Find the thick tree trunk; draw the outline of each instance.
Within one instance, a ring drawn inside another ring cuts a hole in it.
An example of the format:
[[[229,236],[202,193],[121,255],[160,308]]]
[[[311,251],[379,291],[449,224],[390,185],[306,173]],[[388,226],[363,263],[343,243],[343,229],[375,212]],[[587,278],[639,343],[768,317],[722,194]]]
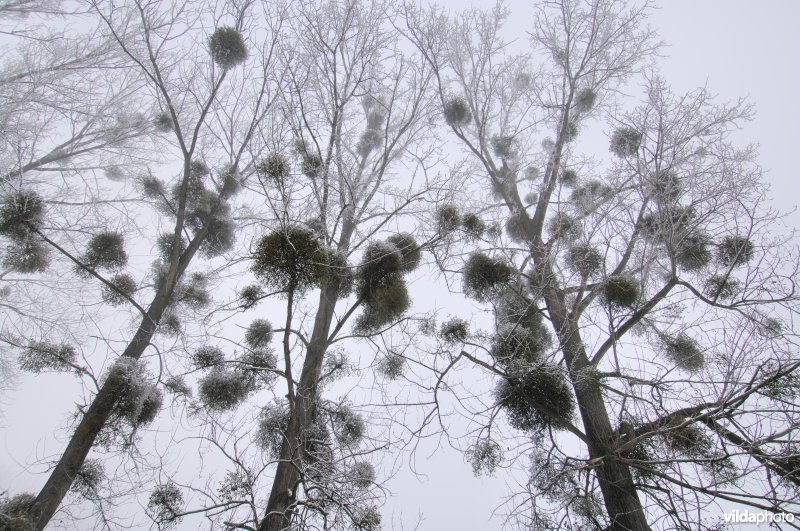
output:
[[[589,440],[589,458],[598,460],[596,471],[604,502],[611,524],[610,529],[617,531],[645,531],[650,529],[645,517],[642,505],[629,468],[616,458],[615,431],[610,421],[601,390],[597,385],[585,384],[580,372],[590,364],[584,348],[577,323],[569,317],[563,292],[554,287],[550,287],[545,290],[545,300],[572,380],[585,433]]]
[[[76,475],[94,444],[97,436],[111,415],[118,398],[118,389],[106,382],[102,387],[81,419],[65,450],[36,499],[29,512],[29,518],[33,524],[33,529],[40,531],[48,524],[71,486]],[[166,305],[166,303],[153,305],[143,318],[139,328],[121,356],[138,360],[151,340]]]
[[[267,505],[266,514],[258,528],[259,531],[277,531],[289,528],[303,465],[302,461],[303,435],[312,423],[317,396],[318,384],[328,343],[328,338],[338,297],[338,289],[334,287],[327,287],[322,289],[313,329],[296,392],[294,405],[288,428],[283,441],[272,489]]]

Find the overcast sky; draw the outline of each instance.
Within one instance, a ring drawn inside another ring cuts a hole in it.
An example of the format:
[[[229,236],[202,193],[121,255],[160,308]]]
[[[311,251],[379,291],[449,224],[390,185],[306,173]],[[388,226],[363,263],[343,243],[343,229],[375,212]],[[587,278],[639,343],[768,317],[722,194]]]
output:
[[[667,44],[660,66],[664,76],[679,93],[704,84],[722,100],[733,100],[743,95],[756,105],[757,117],[738,137],[741,142],[758,142],[761,147],[761,161],[776,207],[785,212],[797,206],[797,172],[790,156],[797,153],[799,136],[796,132],[800,119],[800,73],[797,68],[800,51],[800,35],[796,28],[800,15],[800,2],[793,0],[758,2],[750,0],[664,0],[662,6],[652,14],[651,23]],[[388,484],[392,495],[382,513],[387,521],[402,522],[407,530],[412,528],[418,514],[423,516],[421,530],[492,530],[502,528],[502,518],[490,519],[492,513],[509,491],[508,478],[474,478],[471,469],[462,456],[445,448],[432,454],[434,446],[416,455],[416,465],[427,477],[419,478],[403,471]],[[8,486],[15,492],[35,488],[37,483],[19,471],[36,457],[55,452],[58,442],[42,442],[52,426],[64,424],[64,418],[50,419],[55,406],[63,397],[42,395],[42,391],[62,376],[39,376],[37,388],[24,387],[7,395],[4,400],[4,418],[0,427],[0,491]],[[512,12],[506,30],[509,39],[525,39],[526,25],[531,18],[531,3],[524,0],[507,2]],[[790,227],[800,227],[800,215],[794,213],[786,221]],[[21,425],[29,426],[31,420],[38,420],[39,430],[18,430]],[[452,9],[461,8],[464,3],[452,1],[442,3]],[[494,2],[472,2],[477,7],[491,7]],[[21,404],[33,405],[22,409]]]

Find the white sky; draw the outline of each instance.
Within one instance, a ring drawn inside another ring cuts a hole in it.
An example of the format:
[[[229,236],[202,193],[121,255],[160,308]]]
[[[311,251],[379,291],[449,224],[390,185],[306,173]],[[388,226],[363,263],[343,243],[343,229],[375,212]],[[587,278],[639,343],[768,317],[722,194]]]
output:
[[[800,54],[800,33],[796,30],[800,15],[800,2],[792,0],[755,2],[751,0],[663,0],[661,8],[652,14],[651,23],[669,47],[664,49],[665,58],[659,63],[664,76],[678,93],[705,84],[724,101],[746,96],[756,105],[757,119],[740,134],[741,142],[758,142],[761,146],[761,161],[777,208],[785,212],[797,206],[798,173],[790,156],[797,152],[800,136],[795,132],[800,123],[800,72],[797,67]],[[420,530],[492,530],[502,528],[502,518],[488,519],[507,493],[506,478],[474,478],[470,467],[460,455],[444,446],[432,456],[424,450],[417,453],[416,466],[427,478],[419,479],[403,471],[387,485],[392,493],[383,511],[385,523],[402,521],[404,529],[413,529],[418,514],[424,517]],[[52,440],[43,442],[54,426],[63,424],[64,416],[53,418],[53,411],[63,412],[64,402],[77,399],[41,393],[64,376],[38,376],[36,390],[28,386],[8,394],[3,401],[4,418],[0,422],[0,493],[7,488],[14,492],[33,489],[39,483],[19,471],[36,457],[56,452],[59,444]],[[512,12],[507,29],[508,38],[525,38],[526,24],[530,19],[530,1],[516,0],[508,2]],[[800,214],[794,212],[786,222],[791,227],[800,227]],[[441,2],[452,10],[464,7],[464,2]],[[15,426],[30,426],[34,420],[39,430],[15,430]],[[473,2],[476,7],[490,7],[494,2]]]

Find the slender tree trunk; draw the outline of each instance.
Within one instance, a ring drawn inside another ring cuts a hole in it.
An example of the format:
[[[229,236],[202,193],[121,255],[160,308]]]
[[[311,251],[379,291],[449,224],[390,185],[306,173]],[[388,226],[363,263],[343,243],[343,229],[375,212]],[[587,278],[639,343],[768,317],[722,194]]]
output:
[[[318,310],[314,322],[314,326],[296,391],[293,411],[281,448],[280,457],[267,506],[266,514],[257,531],[276,531],[289,529],[298,486],[301,478],[303,451],[303,435],[308,429],[312,422],[317,395],[318,384],[328,343],[328,338],[338,297],[338,287],[326,287],[321,290]]]
[[[569,370],[584,428],[585,433],[589,440],[588,447],[590,458],[599,460],[596,471],[604,502],[611,524],[610,529],[617,531],[646,531],[650,529],[645,517],[642,505],[629,468],[616,458],[616,433],[610,421],[600,386],[583,383],[587,380],[581,377],[581,370],[590,365],[576,320],[568,315],[564,294],[557,287],[548,287],[545,291],[545,301]]]
[[[108,420],[119,397],[119,390],[107,382],[101,388],[88,409],[82,417],[58,463],[51,473],[28,513],[34,530],[41,531],[49,522],[66,495],[101,430]],[[180,258],[177,247],[173,248],[172,265],[167,278],[156,294],[132,339],[121,356],[138,360],[146,349],[156,331],[159,321],[170,303],[175,287],[206,235],[206,228],[197,235]],[[176,229],[176,237],[180,236],[185,203],[181,202]],[[185,175],[188,175],[188,162],[185,166]],[[184,188],[188,179],[184,178]]]
[[[71,486],[76,475],[94,444],[97,436],[112,414],[114,406],[119,398],[118,389],[106,381],[81,419],[59,461],[41,490],[29,512],[29,518],[33,524],[33,529],[40,531],[48,524]],[[160,304],[154,303],[143,318],[139,328],[121,356],[138,360],[150,342],[165,308],[168,297],[164,296]]]

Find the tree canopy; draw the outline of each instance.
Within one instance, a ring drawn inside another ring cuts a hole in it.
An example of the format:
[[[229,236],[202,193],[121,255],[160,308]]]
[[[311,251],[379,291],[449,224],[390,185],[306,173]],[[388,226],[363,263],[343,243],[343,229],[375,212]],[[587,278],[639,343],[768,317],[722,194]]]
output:
[[[795,331],[799,258],[796,238],[770,201],[757,148],[739,141],[755,113],[747,99],[723,102],[706,87],[680,92],[657,68],[664,47],[648,20],[653,4],[620,0],[543,0],[535,3],[526,40],[511,41],[503,28],[512,14],[504,5],[450,12],[432,5],[354,0],[282,2],[6,2],[0,6],[0,24],[11,45],[0,59],[0,165],[0,370],[8,396],[62,397],[50,437],[0,489],[0,529],[87,528],[232,529],[387,529],[411,524],[384,511],[400,474],[426,475],[422,454],[457,455],[469,473],[500,478],[508,490],[484,492],[510,529],[719,529],[731,509],[799,515],[798,399],[800,370]]]

